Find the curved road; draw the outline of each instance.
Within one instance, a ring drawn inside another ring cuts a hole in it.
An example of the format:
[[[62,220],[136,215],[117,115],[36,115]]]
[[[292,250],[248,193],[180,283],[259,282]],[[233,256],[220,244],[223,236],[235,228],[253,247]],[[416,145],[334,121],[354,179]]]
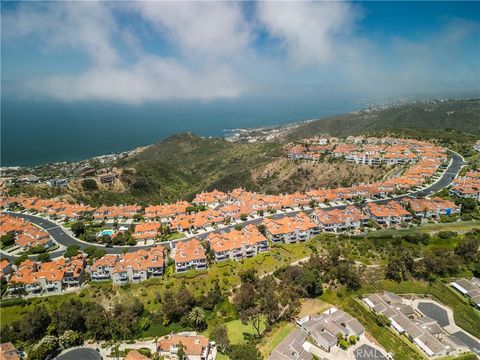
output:
[[[103,245],[86,243],[68,234],[63,227],[52,221],[35,215],[14,213],[9,212],[12,216],[16,216],[28,220],[47,231],[57,243],[66,246],[77,245],[83,250],[86,246],[93,246],[104,250],[110,254],[122,254],[126,247],[118,246],[107,248]],[[449,186],[460,170],[466,164],[461,156],[455,152],[447,150],[452,159],[451,163],[438,181],[421,190],[413,192],[407,195],[402,195],[390,198],[371,201],[378,203],[383,204],[394,199],[400,199],[407,196],[427,196],[435,193]],[[199,239],[204,239],[210,233],[225,231],[235,227],[236,223],[222,228],[210,231],[194,236]],[[141,249],[149,248],[153,245],[144,245],[142,246],[127,247],[129,253]],[[293,215],[303,210],[299,210],[290,212],[286,214],[279,214],[273,215],[273,218],[280,218]],[[242,225],[253,224],[259,224],[264,218],[258,218],[243,222]],[[50,253],[51,258],[62,256],[65,250],[56,250]],[[7,255],[2,252],[0,257],[8,259],[13,262],[18,256]],[[339,206],[332,206],[324,209],[332,209],[337,208],[341,209],[346,207],[344,204]],[[171,241],[166,243],[171,244],[185,239]],[[30,256],[34,258],[37,256]]]

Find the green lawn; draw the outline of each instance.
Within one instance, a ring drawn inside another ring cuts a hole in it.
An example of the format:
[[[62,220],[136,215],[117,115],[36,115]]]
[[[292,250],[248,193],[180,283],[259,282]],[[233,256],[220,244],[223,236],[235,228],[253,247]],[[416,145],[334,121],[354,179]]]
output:
[[[161,323],[152,323],[148,329],[142,333],[141,338],[158,337],[163,336],[169,334],[173,332],[177,332],[184,331],[184,327],[179,324],[174,323],[167,326]]]
[[[229,360],[230,358],[226,355],[222,354],[218,352],[217,351],[217,355],[215,360]],[[466,358],[465,360],[467,360]]]
[[[455,231],[462,232],[470,230],[473,228],[477,228],[480,227],[480,222],[473,220],[471,221],[463,221],[459,222],[443,223],[425,224],[407,229],[385,229],[374,232],[371,232],[366,235],[370,238],[382,237],[386,235],[404,235],[411,234],[428,233],[442,231]]]
[[[282,321],[274,326],[272,330],[268,334],[265,338],[263,338],[259,346],[259,349],[264,359],[268,358],[271,353],[276,346],[295,328],[295,323]]]
[[[177,231],[176,231],[172,233],[167,235],[166,240],[170,241],[173,240],[180,239],[185,237],[185,234],[181,232]]]
[[[246,325],[239,320],[234,320],[225,324],[227,328],[228,336],[231,344],[243,344],[245,341],[243,334],[245,333],[249,334],[254,335],[256,334],[256,330],[250,324]],[[262,333],[265,329],[264,324],[260,329]]]

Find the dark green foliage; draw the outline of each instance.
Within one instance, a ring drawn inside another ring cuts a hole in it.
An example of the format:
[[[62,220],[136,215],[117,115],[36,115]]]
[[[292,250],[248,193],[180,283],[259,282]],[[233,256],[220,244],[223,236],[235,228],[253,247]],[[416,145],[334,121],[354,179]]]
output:
[[[195,304],[195,302],[193,297],[186,287],[182,287],[175,293],[169,290],[166,291],[162,299],[162,312],[165,320],[170,323],[173,322],[177,322],[192,309]]]
[[[1,245],[5,247],[6,246],[10,246],[14,244],[15,240],[15,234],[13,231],[9,231],[8,233],[1,236],[0,239]]]
[[[38,256],[37,260],[40,262],[46,262],[50,261],[50,255],[47,253],[42,253],[39,255]]]
[[[98,190],[98,186],[95,180],[93,179],[86,179],[81,182],[81,184],[83,189],[88,191],[97,190]]]
[[[69,246],[68,246],[64,254],[64,257],[69,258],[76,256],[79,252],[80,246],[76,245],[71,245]]]
[[[14,263],[17,267],[18,266],[24,261],[28,259],[28,256],[25,254],[22,255],[15,260]]]
[[[415,263],[415,275],[418,277],[429,280],[433,280],[437,276],[445,277],[448,276],[453,276],[459,272],[463,263],[462,258],[451,251],[447,249],[437,248],[425,254],[421,260]]]
[[[76,221],[71,225],[71,229],[75,236],[78,237],[86,232],[86,228],[84,223],[80,221]]]

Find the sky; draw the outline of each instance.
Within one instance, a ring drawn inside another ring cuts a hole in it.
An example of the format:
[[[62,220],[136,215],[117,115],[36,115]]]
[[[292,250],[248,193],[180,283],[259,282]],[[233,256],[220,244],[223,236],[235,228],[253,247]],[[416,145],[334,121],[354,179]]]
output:
[[[47,100],[70,102],[95,101],[140,105],[149,102],[230,99],[249,97],[291,97],[338,94],[356,96],[398,96],[406,94],[480,90],[480,2],[196,2],[114,1],[9,2],[1,1],[1,66],[2,94],[3,98]]]

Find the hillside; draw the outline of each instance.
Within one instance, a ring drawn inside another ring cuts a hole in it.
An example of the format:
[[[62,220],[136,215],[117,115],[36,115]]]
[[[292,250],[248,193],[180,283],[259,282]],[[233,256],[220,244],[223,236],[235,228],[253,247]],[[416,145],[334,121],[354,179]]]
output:
[[[465,133],[480,135],[480,100],[450,100],[441,102],[424,102],[401,105],[379,110],[363,111],[326,118],[307,123],[299,127],[290,133],[289,138],[294,139],[308,137],[314,134],[327,134],[340,137],[377,132],[381,130],[399,131],[408,130],[430,130],[434,129],[453,130]]]
[[[286,161],[281,149],[287,142],[313,136],[317,134],[328,134],[341,137],[359,134],[405,136],[427,139],[440,139],[443,145],[456,150],[467,156],[472,150],[471,143],[480,137],[480,100],[466,101],[451,101],[428,103],[418,103],[393,107],[381,110],[365,111],[318,120],[301,125],[295,129],[284,139],[275,142],[231,143],[219,138],[203,138],[190,133],[174,135],[150,146],[136,156],[119,161],[116,165],[122,169],[119,180],[114,185],[100,186],[99,190],[83,190],[78,181],[73,181],[69,189],[54,189],[46,187],[20,185],[11,190],[32,195],[53,196],[70,195],[79,200],[93,205],[127,203],[147,204],[174,201],[180,199],[192,199],[196,193],[216,189],[227,191],[237,187],[270,193],[301,191],[319,187],[347,186],[355,183],[376,180],[388,175],[389,168],[376,169],[348,164],[340,160],[318,164]]]
[[[340,159],[320,164],[288,161],[282,153],[282,143],[258,143],[248,144],[230,143],[220,138],[204,138],[188,133],[173,136],[151,146],[137,156],[117,164],[123,169],[120,177],[121,187],[88,191],[83,191],[77,187],[69,189],[70,193],[85,202],[92,204],[129,203],[133,202],[144,204],[173,201],[180,199],[192,199],[199,191],[216,189],[228,191],[238,187],[243,187],[250,190],[271,193],[279,193],[309,190],[321,186],[347,186],[357,182],[376,180],[388,174],[389,168],[373,169],[366,166],[348,164]]]

